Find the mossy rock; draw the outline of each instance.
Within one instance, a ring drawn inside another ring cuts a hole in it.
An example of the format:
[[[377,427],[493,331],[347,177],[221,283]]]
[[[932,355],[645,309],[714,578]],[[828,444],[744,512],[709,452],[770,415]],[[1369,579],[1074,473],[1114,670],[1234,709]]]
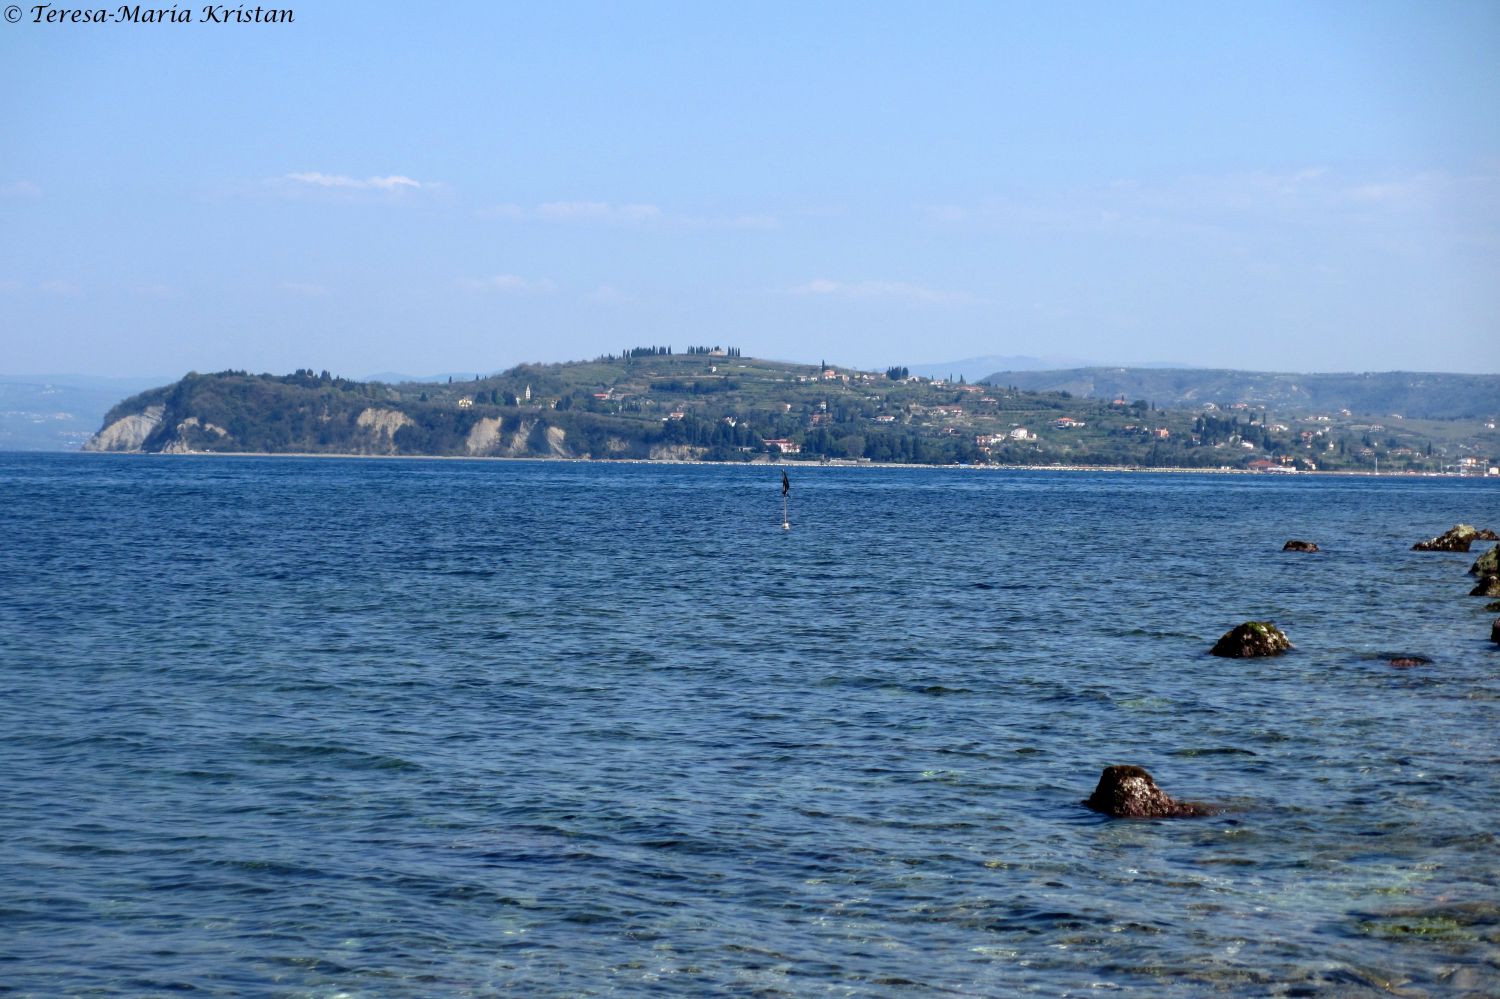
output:
[[[1412,550],[1423,551],[1469,552],[1470,544],[1482,533],[1470,524],[1458,524],[1439,536],[1414,544]]]
[[[1230,658],[1264,657],[1281,655],[1293,647],[1285,633],[1272,622],[1248,621],[1226,632],[1210,650],[1212,655]]]
[[[1483,609],[1487,612],[1500,612],[1500,600],[1496,600],[1486,605]]]
[[[1491,641],[1497,644],[1500,644],[1500,619],[1496,619],[1492,624],[1491,634],[1490,637]]]
[[[1283,547],[1282,551],[1290,551],[1315,553],[1320,551],[1319,546],[1315,543],[1309,541],[1293,539],[1286,542]]]
[[[1470,592],[1470,596],[1493,597],[1500,597],[1500,575],[1488,575],[1481,578],[1474,588]]]
[[[1088,808],[1114,817],[1127,818],[1163,818],[1214,815],[1218,810],[1212,806],[1173,799],[1158,787],[1149,773],[1139,766],[1121,765],[1105,767],[1092,795],[1083,802]]]
[[[1480,576],[1500,574],[1500,543],[1494,548],[1480,555],[1469,569],[1471,575]]]

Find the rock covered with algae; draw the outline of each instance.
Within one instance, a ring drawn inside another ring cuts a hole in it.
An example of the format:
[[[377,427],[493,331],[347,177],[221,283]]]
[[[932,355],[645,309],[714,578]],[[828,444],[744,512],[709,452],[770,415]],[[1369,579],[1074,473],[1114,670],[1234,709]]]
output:
[[[1482,577],[1488,575],[1500,574],[1500,544],[1497,544],[1493,549],[1480,555],[1469,569],[1469,574]]]
[[[1470,592],[1469,596],[1494,597],[1500,597],[1500,575],[1486,575],[1480,579],[1476,585]]]
[[[1293,539],[1285,542],[1282,551],[1308,552],[1315,553],[1320,551],[1319,546],[1315,543],[1304,540]]]
[[[1129,765],[1114,765],[1105,768],[1093,793],[1084,803],[1090,809],[1115,817],[1128,818],[1158,818],[1203,816],[1215,814],[1217,809],[1205,804],[1173,799],[1158,787],[1149,773],[1141,767]]]
[[[1494,532],[1488,530],[1480,531],[1471,525],[1460,523],[1439,536],[1415,543],[1412,550],[1423,551],[1468,552],[1472,542],[1476,540],[1495,540]]]
[[[1281,655],[1293,647],[1284,632],[1271,622],[1248,621],[1226,632],[1209,651],[1212,655],[1230,658],[1243,658]]]

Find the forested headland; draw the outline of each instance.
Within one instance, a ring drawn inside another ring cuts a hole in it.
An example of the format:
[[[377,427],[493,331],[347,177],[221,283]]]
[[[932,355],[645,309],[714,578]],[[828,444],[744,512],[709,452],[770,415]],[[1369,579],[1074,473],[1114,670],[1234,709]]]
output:
[[[915,376],[898,364],[878,372],[747,358],[737,347],[635,347],[589,361],[522,365],[495,374],[435,382],[367,383],[308,369],[281,375],[229,371],[189,376],[131,397],[114,407],[86,449],[112,451],[354,454],[622,459],[856,461],[931,464],[1081,465],[1322,470],[1379,467],[1388,471],[1482,470],[1500,449],[1492,419],[1416,420],[1397,415],[1256,405],[1234,398],[1160,401],[1144,397],[1085,398],[1066,390],[1032,391],[1013,384],[976,384]]]

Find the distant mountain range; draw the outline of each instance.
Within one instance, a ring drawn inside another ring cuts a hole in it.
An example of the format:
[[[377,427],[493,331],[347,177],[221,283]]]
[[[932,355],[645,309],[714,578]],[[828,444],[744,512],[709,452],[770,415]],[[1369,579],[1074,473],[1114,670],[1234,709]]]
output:
[[[429,375],[412,375],[403,373],[386,371],[365,375],[360,380],[366,382],[378,382],[391,385],[407,383],[418,383],[429,384],[470,381],[475,379],[478,373],[473,371],[465,372],[447,372]]]
[[[952,379],[962,378],[971,382],[978,381],[998,371],[1046,371],[1103,366],[1097,361],[1065,356],[987,355],[951,361],[906,366],[911,373],[925,377]],[[1146,362],[1129,366],[1144,368],[1185,368],[1188,366],[1170,362]]]
[[[1040,392],[1067,392],[1075,396],[1099,399],[1143,399],[1161,408],[1200,408],[1209,403],[1225,408],[1239,403],[1285,416],[1343,412],[1383,417],[1399,415],[1408,419],[1491,419],[1500,414],[1500,375],[1406,372],[1305,374],[1209,369],[1159,369],[1139,367],[1082,367],[1063,370],[1000,370],[983,378],[990,384]]]

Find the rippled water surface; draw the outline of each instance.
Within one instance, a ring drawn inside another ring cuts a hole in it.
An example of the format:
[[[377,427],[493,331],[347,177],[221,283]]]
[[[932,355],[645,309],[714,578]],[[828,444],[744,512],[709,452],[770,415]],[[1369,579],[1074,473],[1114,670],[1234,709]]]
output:
[[[1407,550],[1460,520],[1500,528],[1500,491],[1494,481],[793,468],[792,531],[783,533],[775,469],[483,462],[2,455],[0,479],[0,989],[28,994],[555,995],[1280,994],[1500,994],[1500,652],[1466,570],[1474,556]],[[1217,818],[1158,822],[1109,821],[1079,806],[1105,764],[1145,765],[1171,794],[1230,806]],[[1298,648],[1279,660],[1224,661],[1204,654],[1221,632],[1249,617],[1278,620]],[[1290,537],[1317,541],[1321,555],[1282,554]],[[1396,654],[1426,655],[1430,665],[1392,668]]]

